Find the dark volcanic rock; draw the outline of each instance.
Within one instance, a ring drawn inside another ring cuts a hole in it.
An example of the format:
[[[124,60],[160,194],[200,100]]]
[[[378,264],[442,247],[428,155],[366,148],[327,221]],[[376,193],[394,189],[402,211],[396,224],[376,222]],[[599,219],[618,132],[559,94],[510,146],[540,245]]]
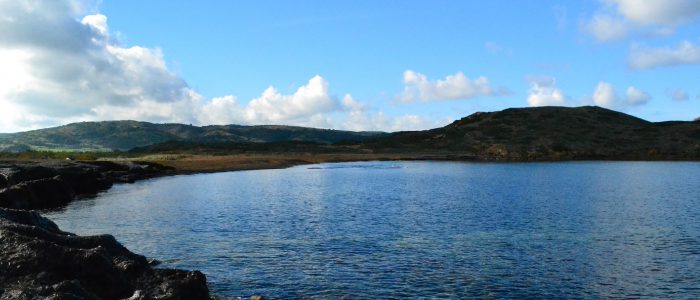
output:
[[[7,179],[2,172],[2,170],[0,170],[0,189],[3,189],[7,187],[8,185]]]
[[[34,212],[5,209],[0,208],[0,299],[201,299],[210,299],[205,277],[201,272],[152,268],[145,257],[132,253],[120,244],[110,235],[91,236],[83,237],[61,231],[54,223]]]
[[[126,162],[120,163],[103,161],[95,162],[43,161],[39,162],[14,161],[12,162],[0,162],[0,207],[20,209],[42,209],[59,207],[65,205],[76,195],[90,195],[109,188],[116,182],[133,182],[138,180],[167,174],[172,170],[154,163],[142,162]]]
[[[54,207],[67,204],[75,196],[74,189],[58,175],[54,177],[27,181],[22,182],[0,191],[0,207],[8,207],[22,209],[41,209]]]

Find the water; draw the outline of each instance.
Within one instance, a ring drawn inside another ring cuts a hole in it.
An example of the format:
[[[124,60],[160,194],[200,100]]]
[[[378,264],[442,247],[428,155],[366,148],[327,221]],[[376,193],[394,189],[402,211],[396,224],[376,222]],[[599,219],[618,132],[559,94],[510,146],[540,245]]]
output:
[[[301,166],[280,170],[265,170],[168,177],[117,186],[93,199],[74,202],[64,209],[46,214],[64,230],[84,234],[110,233],[134,252],[164,261],[163,267],[203,270],[207,275],[213,293],[223,296],[249,296],[255,294],[285,298],[311,297],[324,299],[355,298],[597,298],[624,297],[700,298],[700,164],[677,162],[597,162],[498,164],[442,162],[368,162]]]

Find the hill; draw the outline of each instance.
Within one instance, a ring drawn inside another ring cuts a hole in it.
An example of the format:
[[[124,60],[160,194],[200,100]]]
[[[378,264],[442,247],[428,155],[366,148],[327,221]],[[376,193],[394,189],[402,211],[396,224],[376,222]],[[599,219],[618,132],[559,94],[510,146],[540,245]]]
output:
[[[309,155],[335,153],[347,153],[359,155],[378,155],[388,154],[392,157],[423,159],[457,159],[523,161],[558,160],[700,160],[700,121],[651,122],[619,112],[593,106],[580,107],[556,107],[512,108],[494,112],[478,112],[443,127],[429,130],[391,133],[342,131],[288,126],[245,126],[233,125],[200,127],[180,124],[158,124],[130,121],[88,122],[76,123],[58,127],[0,136],[0,149],[17,152],[33,149],[93,150],[132,150],[130,155],[140,155],[152,153],[225,154],[260,154],[275,155],[304,153]]]
[[[215,125],[202,127],[182,124],[157,124],[145,122],[129,121],[105,121],[103,122],[88,122],[74,123],[57,127],[10,134],[0,135],[0,151],[22,152],[29,149],[42,150],[99,151],[119,150],[123,151],[138,147],[173,141],[184,141],[192,143],[256,143],[290,141],[309,142],[324,144],[329,144],[344,141],[356,142],[371,137],[386,135],[380,132],[357,132],[289,126],[266,125],[260,126],[225,125]]]
[[[622,113],[598,107],[587,106],[574,108],[562,107],[514,108],[496,112],[479,112],[456,121],[444,127],[425,131],[401,132],[385,137],[363,141],[363,147],[371,149],[376,152],[421,153],[455,156],[465,159],[492,160],[562,160],[595,159],[633,160],[644,159],[700,159],[700,122],[687,122],[675,121],[654,123]]]

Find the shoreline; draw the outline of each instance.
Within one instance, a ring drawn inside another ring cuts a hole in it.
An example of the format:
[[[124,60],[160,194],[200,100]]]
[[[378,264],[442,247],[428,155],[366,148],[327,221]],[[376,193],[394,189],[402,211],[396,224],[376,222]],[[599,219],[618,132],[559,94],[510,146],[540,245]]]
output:
[[[70,299],[213,299],[208,288],[206,277],[202,272],[167,268],[156,268],[161,263],[156,259],[133,253],[109,234],[82,236],[63,231],[51,220],[40,215],[47,209],[58,209],[81,197],[89,197],[109,189],[116,183],[132,183],[140,180],[175,174],[174,169],[148,162],[74,161],[46,160],[20,161],[0,161],[0,270],[0,299],[41,299],[45,298]]]
[[[486,163],[545,163],[570,162],[700,162],[700,160],[678,159],[660,159],[656,160],[644,159],[595,159],[589,158],[557,160],[499,160],[478,158],[470,156],[463,156],[452,154],[437,153],[429,154],[401,154],[382,153],[378,154],[299,154],[295,155],[271,154],[247,154],[225,155],[192,155],[170,159],[152,159],[148,157],[137,158],[138,161],[145,161],[162,165],[173,169],[173,173],[161,176],[178,175],[190,175],[195,174],[269,169],[282,169],[302,165],[325,163],[358,162],[373,161],[444,161]]]
[[[139,180],[178,175],[189,175],[213,173],[271,169],[283,169],[295,166],[328,163],[379,161],[437,161],[483,163],[536,163],[593,162],[700,162],[700,160],[680,159],[597,159],[593,158],[550,160],[505,160],[454,154],[453,153],[421,153],[405,154],[387,153],[273,154],[194,155],[155,155],[130,158],[110,158],[88,161],[56,160],[0,160],[0,208],[28,210],[40,210],[61,208],[79,197],[90,197],[107,190],[117,183],[133,183]],[[15,175],[16,169],[27,174]]]
[[[230,155],[222,156],[200,155],[169,157],[143,157],[131,160],[83,161],[60,161],[54,160],[32,161],[0,161],[0,207],[6,203],[8,191],[14,191],[15,197],[45,197],[50,194],[62,195],[59,201],[49,203],[55,206],[42,209],[53,209],[63,207],[80,196],[91,195],[110,189],[115,183],[132,183],[139,180],[176,175],[189,175],[209,173],[269,169],[280,169],[303,165],[323,163],[377,161],[457,161],[485,163],[570,162],[595,161],[631,161],[629,160],[570,160],[548,161],[507,161],[468,159],[451,155],[433,153],[408,155],[392,154],[308,154],[286,155]],[[0,208],[0,242],[0,248],[10,252],[25,248],[22,238],[8,242],[2,236],[17,234],[13,230],[19,226],[37,228],[41,231],[49,231],[58,237],[49,237],[49,242],[56,239],[83,240],[100,240],[102,244],[96,247],[115,249],[123,248],[114,238],[108,235],[96,237],[82,237],[63,232],[51,221],[42,217],[40,208],[19,207],[21,210]],[[186,292],[189,285],[202,293],[202,281],[206,286],[206,276],[196,271],[188,271],[152,268],[153,264],[144,264],[144,258],[125,249],[107,255],[119,255],[127,257],[135,257],[135,263],[145,270],[144,280],[163,282],[169,285],[178,286],[180,279],[186,285],[181,292]],[[35,276],[39,277],[47,270],[34,268],[28,272],[37,272],[33,275],[24,275],[23,279],[12,278],[13,286],[4,291],[0,287],[0,298],[6,291],[10,292],[45,288],[32,281],[22,281]],[[29,251],[30,260],[16,262],[16,258],[0,256],[0,263],[8,265],[46,261],[46,255],[40,247]],[[66,242],[62,244],[68,253],[77,247],[81,251],[93,251],[95,245],[85,246],[85,242],[78,242],[77,246]],[[73,268],[83,268],[88,261],[77,258],[69,262]],[[27,239],[42,239],[45,233],[28,235]],[[145,291],[128,291],[136,295]],[[82,280],[79,278],[69,278],[65,280]],[[173,278],[168,271],[178,275]],[[0,282],[7,279],[0,275]],[[56,290],[55,295],[61,294],[61,290]]]

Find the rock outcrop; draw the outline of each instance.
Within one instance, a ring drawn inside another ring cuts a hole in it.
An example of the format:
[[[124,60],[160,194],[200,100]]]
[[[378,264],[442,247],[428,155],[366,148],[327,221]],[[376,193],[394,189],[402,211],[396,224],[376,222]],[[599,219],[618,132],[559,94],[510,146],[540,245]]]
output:
[[[120,244],[111,235],[89,236],[83,237],[61,231],[56,224],[34,212],[6,209],[0,208],[0,299],[206,299],[210,299],[205,276],[200,272],[153,268],[145,257],[133,253]]]
[[[57,161],[27,162],[14,161],[12,162],[0,162],[0,207],[19,209],[43,209],[59,207],[64,205],[70,201],[77,195],[89,195],[110,188],[114,182],[133,182],[137,180],[167,174],[173,170],[156,164],[141,162],[129,162],[119,163],[104,161],[87,162]]]

